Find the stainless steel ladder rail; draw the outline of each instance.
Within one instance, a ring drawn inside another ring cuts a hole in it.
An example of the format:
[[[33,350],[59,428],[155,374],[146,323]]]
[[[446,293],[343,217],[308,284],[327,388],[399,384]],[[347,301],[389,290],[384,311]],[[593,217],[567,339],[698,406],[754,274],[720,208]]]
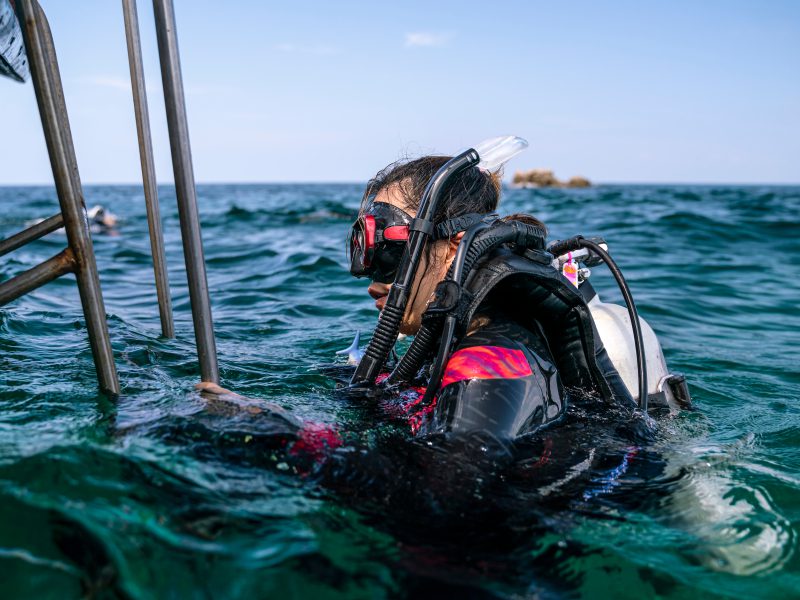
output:
[[[67,273],[75,272],[101,391],[114,396],[119,395],[119,383],[113,359],[95,258],[84,207],[83,196],[52,37],[46,17],[37,0],[16,0],[16,13],[22,29],[60,205],[62,212],[0,242],[0,257],[63,226],[67,233],[68,247],[56,256],[0,284],[0,306],[5,304]],[[219,375],[193,170],[172,0],[153,0],[178,207],[195,334],[202,381],[219,383]],[[135,0],[123,0],[128,49],[149,226],[162,328],[165,337],[174,334],[153,164]]]
[[[204,257],[190,144],[173,4],[172,0],[153,0],[154,13],[171,150],[176,192],[194,328],[202,381],[219,383],[219,373],[210,301]]]
[[[149,232],[162,333],[166,337],[171,338],[175,336],[168,276],[166,262],[153,155],[145,81],[143,69],[136,0],[122,0],[122,4],[136,123]]]
[[[68,248],[45,262],[0,284],[0,306],[5,304],[67,273],[75,273],[100,389],[105,393],[115,396],[119,394],[120,388],[109,336],[105,310],[89,228],[84,209],[82,190],[52,36],[45,14],[36,0],[16,0],[16,13],[21,26],[53,175],[61,210],[61,219],[67,235]],[[8,251],[40,237],[57,228],[59,218],[52,217],[45,222],[4,241],[4,250]]]

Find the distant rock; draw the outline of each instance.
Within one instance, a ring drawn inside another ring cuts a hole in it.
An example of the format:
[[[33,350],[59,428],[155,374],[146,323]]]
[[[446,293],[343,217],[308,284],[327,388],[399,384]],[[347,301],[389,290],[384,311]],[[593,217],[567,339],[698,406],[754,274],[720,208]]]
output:
[[[589,179],[581,176],[574,176],[569,179],[566,184],[566,187],[575,188],[584,188],[589,187],[592,185]]]
[[[514,173],[512,180],[512,185],[520,187],[554,187],[577,188],[586,188],[592,185],[589,179],[581,176],[575,176],[566,181],[561,181],[556,178],[552,170],[544,169],[534,169],[527,171],[518,171]]]
[[[555,187],[560,185],[559,181],[555,176],[553,170],[541,169],[534,169],[527,172],[527,183],[533,184],[539,187]]]

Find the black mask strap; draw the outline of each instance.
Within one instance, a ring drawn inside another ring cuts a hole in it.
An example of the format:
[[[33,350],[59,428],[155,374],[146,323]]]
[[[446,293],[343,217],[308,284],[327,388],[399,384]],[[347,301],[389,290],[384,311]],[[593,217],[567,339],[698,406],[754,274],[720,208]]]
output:
[[[473,213],[463,215],[447,220],[435,226],[434,235],[434,240],[447,239],[461,232],[466,230],[473,225],[483,221],[489,223],[499,218],[499,214],[493,213],[485,214]]]

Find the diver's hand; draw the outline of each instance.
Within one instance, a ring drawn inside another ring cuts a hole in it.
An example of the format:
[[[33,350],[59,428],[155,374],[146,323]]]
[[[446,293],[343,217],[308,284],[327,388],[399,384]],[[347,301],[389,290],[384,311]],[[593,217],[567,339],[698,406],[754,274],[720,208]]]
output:
[[[195,385],[195,388],[207,402],[206,410],[210,413],[215,414],[232,416],[237,414],[248,413],[254,415],[263,413],[281,418],[293,427],[298,428],[302,426],[302,422],[280,406],[276,404],[258,399],[249,398],[231,391],[215,383],[209,382],[202,382]]]
[[[232,396],[240,398],[244,398],[240,395],[235,393],[212,382],[201,382],[195,385],[196,390],[202,393],[212,394],[220,396]]]
[[[260,413],[264,410],[261,401],[251,399],[231,391],[215,383],[209,382],[202,382],[195,385],[195,389],[200,392],[201,397],[207,402],[206,411],[217,414],[233,414],[243,412],[248,412],[252,414],[256,414]]]

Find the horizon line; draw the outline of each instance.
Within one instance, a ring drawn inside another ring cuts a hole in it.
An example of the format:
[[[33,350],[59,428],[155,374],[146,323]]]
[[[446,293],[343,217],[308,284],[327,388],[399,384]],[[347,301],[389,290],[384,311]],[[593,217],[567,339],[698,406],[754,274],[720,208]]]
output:
[[[716,181],[660,181],[630,180],[628,181],[602,181],[592,182],[591,187],[617,185],[639,185],[704,186],[762,186],[785,187],[800,187],[800,181],[794,182],[775,182],[753,181],[742,182],[730,181],[726,182]],[[366,185],[367,181],[347,180],[311,180],[303,181],[299,180],[239,181],[215,181],[195,181],[196,186],[252,185]],[[141,182],[93,182],[81,182],[82,187],[144,187]],[[14,182],[10,183],[0,183],[0,188],[11,187],[56,187],[53,182]],[[552,188],[546,187],[532,187],[527,189],[585,189],[587,188],[568,188],[552,186]],[[174,186],[174,181],[170,180],[157,183],[158,186]],[[522,187],[515,188],[510,182],[503,181],[503,186],[518,189],[526,189]]]

